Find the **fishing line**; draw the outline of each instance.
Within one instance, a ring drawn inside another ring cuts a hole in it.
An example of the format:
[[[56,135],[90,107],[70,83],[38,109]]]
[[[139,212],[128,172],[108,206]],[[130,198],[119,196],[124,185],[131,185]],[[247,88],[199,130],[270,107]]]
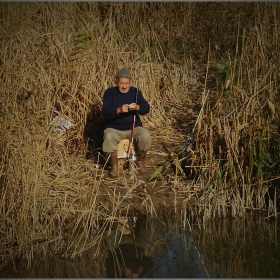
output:
[[[134,140],[135,128],[136,121],[137,111],[135,111],[133,117],[132,128],[131,132],[131,136],[129,148],[128,161],[129,159],[129,173],[131,173],[132,169],[132,165],[134,160],[136,160],[136,156],[133,152],[133,144]],[[138,70],[138,76],[136,92],[135,97],[135,101],[137,107],[138,94],[139,88],[140,66],[140,62],[139,61]]]
[[[202,258],[201,257],[199,252],[198,249],[197,249],[192,236],[192,232],[190,224],[188,218],[185,220],[187,220],[189,228],[190,236],[190,240],[191,240],[196,251],[203,266],[208,278],[211,278],[207,269]]]

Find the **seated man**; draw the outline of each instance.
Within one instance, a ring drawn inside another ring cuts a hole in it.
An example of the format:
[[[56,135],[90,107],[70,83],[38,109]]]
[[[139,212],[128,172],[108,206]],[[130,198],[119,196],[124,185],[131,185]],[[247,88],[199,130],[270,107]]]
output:
[[[153,229],[146,224],[146,216],[142,214],[139,214],[135,223],[132,224],[132,219],[130,216],[125,219],[116,230],[112,229],[109,235],[105,237],[105,240],[108,254],[105,263],[107,278],[142,278],[151,268],[152,270],[154,264],[151,256],[154,249],[153,238]]]
[[[118,177],[118,159],[117,154],[118,144],[121,139],[131,138],[132,128],[134,121],[134,116],[136,117],[135,124],[134,137],[138,145],[136,160],[136,164],[140,172],[143,173],[147,171],[144,163],[147,151],[150,147],[151,143],[151,137],[149,132],[142,127],[142,123],[139,115],[144,115],[150,112],[150,104],[145,100],[141,91],[134,87],[131,87],[131,80],[132,78],[128,69],[126,68],[122,68],[117,73],[115,77],[116,85],[115,87],[111,87],[105,91],[103,98],[103,104],[102,111],[105,118],[103,152],[110,155],[110,159],[111,169],[109,173],[110,177]]]

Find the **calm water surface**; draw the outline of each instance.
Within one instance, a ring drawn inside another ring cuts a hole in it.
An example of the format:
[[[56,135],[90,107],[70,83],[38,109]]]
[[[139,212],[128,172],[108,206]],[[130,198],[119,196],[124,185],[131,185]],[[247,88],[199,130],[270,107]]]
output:
[[[70,260],[63,259],[56,256],[47,256],[44,260],[39,257],[35,258],[31,268],[27,269],[24,262],[7,266],[0,271],[2,277],[19,278],[113,278],[117,274],[122,277],[139,276],[145,278],[280,278],[280,230],[276,220],[266,220],[261,217],[249,216],[245,218],[210,221],[203,229],[199,222],[185,223],[177,220],[168,211],[153,220],[149,219],[136,226],[133,236],[126,226],[106,233],[103,253],[96,259],[94,251],[89,251],[83,255]],[[183,224],[187,225],[184,230]]]

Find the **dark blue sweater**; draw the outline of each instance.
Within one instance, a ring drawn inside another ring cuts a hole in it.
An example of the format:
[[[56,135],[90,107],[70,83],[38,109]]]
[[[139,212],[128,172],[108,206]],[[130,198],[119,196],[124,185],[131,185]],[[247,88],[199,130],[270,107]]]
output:
[[[130,130],[132,127],[134,114],[136,114],[136,120],[135,127],[143,125],[140,119],[139,115],[144,115],[150,112],[150,106],[146,100],[144,99],[143,95],[140,90],[138,90],[137,97],[137,103],[140,107],[140,111],[130,111],[126,113],[117,114],[116,112],[117,108],[122,106],[124,104],[128,104],[136,102],[136,95],[137,89],[134,87],[130,87],[129,91],[125,94],[120,93],[117,87],[111,87],[105,91],[103,98],[103,103],[102,112],[105,118],[105,123],[104,130],[107,128],[113,128],[119,130]]]

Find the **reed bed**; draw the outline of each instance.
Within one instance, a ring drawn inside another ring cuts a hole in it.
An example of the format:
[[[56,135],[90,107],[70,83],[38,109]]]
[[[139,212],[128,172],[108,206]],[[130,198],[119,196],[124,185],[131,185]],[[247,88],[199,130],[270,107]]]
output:
[[[274,229],[276,221],[266,222],[262,217],[258,217],[254,215],[246,215],[245,217],[234,219],[225,219],[210,223],[206,222],[202,228],[199,228],[197,221],[191,222],[191,230],[192,236],[196,241],[198,250],[203,253],[201,256],[207,267],[211,267],[218,277],[234,278],[237,277],[277,277],[279,270],[275,264],[277,253],[277,248],[279,244],[277,234]],[[271,251],[274,254],[270,255]]]
[[[276,109],[279,104],[277,96],[279,92],[279,71],[275,68],[279,63],[279,59],[272,50],[277,50],[279,42],[277,26],[279,26],[279,18],[274,16],[279,7],[271,4],[262,9],[257,9],[256,21],[254,26],[238,32],[236,51],[233,57],[229,54],[228,61],[220,71],[224,74],[224,82],[221,89],[217,92],[217,96],[212,96],[211,104],[206,107],[204,123],[201,127],[197,145],[199,162],[195,165],[209,166],[209,173],[201,169],[201,179],[204,183],[200,185],[207,187],[207,200],[201,204],[209,205],[209,218],[215,212],[220,216],[227,213],[223,210],[217,212],[226,205],[231,206],[231,216],[242,215],[249,209],[257,209],[261,210],[266,208],[265,195],[270,187],[277,189],[279,155],[278,151],[279,147],[278,137],[279,133],[277,121],[279,117]],[[269,209],[277,216],[276,204],[274,200],[274,208]],[[271,19],[268,15],[273,17],[273,23],[268,24]],[[211,199],[218,195],[220,199]]]
[[[278,216],[277,197],[268,190],[277,191],[279,163],[279,55],[279,3],[231,4],[211,5],[205,10],[202,3],[0,3],[1,29],[1,70],[2,86],[0,90],[1,118],[0,144],[1,150],[1,266],[20,256],[28,260],[29,266],[35,252],[46,256],[49,251],[62,254],[66,257],[73,257],[94,247],[99,253],[102,234],[107,226],[111,226],[114,220],[131,209],[127,201],[139,186],[139,181],[124,182],[125,193],[118,191],[114,182],[108,183],[104,178],[105,169],[101,167],[102,118],[101,111],[103,91],[114,84],[114,76],[117,69],[124,66],[130,67],[133,78],[133,85],[138,86],[151,105],[151,113],[142,118],[145,125],[151,132],[154,142],[151,154],[162,154],[167,159],[182,149],[184,139],[191,131],[207,87],[211,87],[211,93],[198,125],[195,148],[184,162],[192,176],[188,177],[176,167],[175,175],[169,175],[167,184],[174,183],[172,191],[176,197],[184,195],[183,205],[207,221],[213,217],[242,216],[249,210],[263,211],[267,206],[264,198],[268,197],[268,216]],[[235,28],[234,32],[226,25],[210,37],[205,35],[213,22],[228,20],[224,11],[228,11]],[[52,122],[57,115],[74,124],[65,132],[58,132]],[[150,196],[142,202],[146,212],[156,216],[154,199]],[[193,20],[200,22],[196,29],[193,25]],[[217,40],[223,33],[226,40]],[[151,188],[155,188],[155,182],[150,182]]]

